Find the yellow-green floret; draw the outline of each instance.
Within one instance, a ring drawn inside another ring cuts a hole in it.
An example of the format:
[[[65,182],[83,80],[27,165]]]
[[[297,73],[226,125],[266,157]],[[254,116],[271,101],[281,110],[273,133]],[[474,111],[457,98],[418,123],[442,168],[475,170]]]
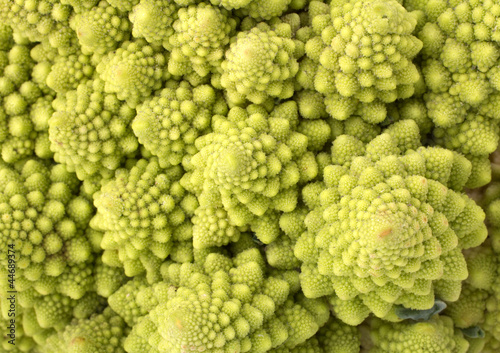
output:
[[[180,172],[178,168],[162,171],[155,157],[148,161],[143,159],[130,169],[118,169],[114,178],[104,185],[94,196],[97,213],[91,223],[93,228],[104,231],[101,247],[105,250],[102,261],[107,261],[109,257],[114,258],[110,253],[117,253],[118,258],[125,270],[126,275],[134,276],[147,271],[150,275],[154,273],[164,259],[171,253],[174,241],[190,242],[192,231],[190,216],[197,205],[195,197],[187,193],[178,181]]]
[[[179,82],[171,80],[166,83],[166,87],[147,100],[137,108],[137,114],[132,123],[132,128],[140,143],[152,154],[158,157],[160,165],[163,167],[180,164],[184,159],[189,158],[198,152],[195,142],[198,137],[209,132],[213,114],[227,114],[227,106],[221,94],[216,92],[210,85],[200,85],[194,88],[186,81]]]
[[[391,323],[384,322],[380,320],[373,320],[371,327],[370,335],[374,346],[369,351],[369,353],[398,353],[402,352],[423,353],[466,353],[470,345],[459,330],[454,330],[453,322],[449,317],[443,316],[434,316],[431,320],[424,322],[413,322]]]
[[[56,110],[49,120],[49,136],[51,144],[51,150],[55,153],[54,158],[57,162],[65,164],[71,171],[75,171],[79,179],[87,179],[93,176],[111,177],[113,172],[120,166],[126,156],[136,151],[138,144],[130,126],[130,122],[136,114],[135,110],[120,102],[115,94],[105,92],[105,84],[103,80],[95,79],[79,85],[76,90],[67,92],[65,96],[58,98],[54,105]]]
[[[95,353],[99,352],[114,353],[125,353],[122,345],[128,330],[122,318],[115,313],[110,308],[106,308],[102,313],[94,315],[87,319],[75,320],[61,332],[48,338],[46,347],[53,353]]]
[[[317,335],[317,339],[320,341],[325,353],[360,353],[360,332],[358,327],[351,326],[344,323],[332,316],[329,321],[320,329]]]
[[[436,297],[449,301],[458,300],[462,282],[468,275],[466,263],[461,250],[479,245],[485,238],[484,211],[460,191],[470,175],[470,163],[456,153],[444,149],[421,147],[410,151],[418,142],[418,128],[413,121],[401,121],[365,145],[353,137],[342,135],[335,140],[332,149],[332,164],[324,169],[323,183],[317,190],[308,185],[302,191],[306,200],[312,192],[317,196],[305,221],[308,231],[301,235],[295,247],[295,255],[303,261],[301,281],[305,296],[312,297],[329,295],[336,315],[346,323],[357,325],[371,312],[377,317],[388,317],[396,304],[419,310],[432,308]],[[412,129],[416,132],[416,141],[411,142],[407,137]]]
[[[142,286],[127,292],[136,297],[142,314],[125,343],[128,353],[139,353],[142,348],[150,346],[162,351],[176,353],[185,352],[187,347],[206,352],[246,352],[253,353],[270,351],[275,348],[284,348],[276,352],[286,352],[306,342],[326,323],[330,314],[326,302],[321,299],[307,299],[298,292],[298,273],[294,271],[272,271],[266,268],[264,259],[257,248],[253,247],[235,254],[233,258],[215,253],[208,254],[202,262],[181,264],[169,262],[162,265],[161,272],[164,280],[149,286]]]
[[[52,158],[52,153],[49,148],[47,129],[47,120],[52,110],[50,106],[54,98],[53,94],[44,82],[36,81],[35,63],[30,54],[31,46],[23,44],[14,44],[12,36],[12,32],[3,28],[2,45],[0,52],[0,144],[1,158],[4,162],[13,163],[36,155],[41,158]]]
[[[96,69],[99,74],[101,79],[105,82],[105,93],[114,93],[121,100],[125,100],[131,107],[135,107],[143,100],[151,95],[152,91],[159,89],[162,85],[162,81],[169,76],[164,72],[166,64],[166,53],[159,47],[153,45],[149,45],[144,39],[136,39],[138,40],[124,42],[117,50],[108,54],[98,65]]]
[[[217,6],[221,6],[229,10],[239,10],[239,13],[243,16],[249,16],[258,20],[263,20],[261,19],[269,20],[274,17],[279,16],[287,10],[288,6],[291,2],[291,0],[276,0],[272,1],[260,0],[210,0],[211,3]]]
[[[364,119],[372,123],[379,123],[387,117],[385,103],[390,103],[399,98],[408,98],[414,93],[415,85],[419,79],[419,73],[412,61],[422,47],[422,42],[411,34],[418,20],[395,0],[384,1],[380,0],[352,0],[340,5],[332,2],[328,13],[319,13],[311,19],[314,34],[306,43],[306,55],[319,64],[314,79],[314,88],[326,97],[325,103],[328,113],[335,119],[344,120],[360,110],[370,113],[361,115]]]
[[[416,34],[423,43],[421,54],[421,67],[424,80],[427,87],[426,92],[423,96],[430,118],[437,127],[433,132],[438,145],[464,153],[474,166],[472,175],[468,187],[475,188],[485,185],[490,181],[488,156],[498,143],[498,125],[499,117],[498,100],[500,85],[498,65],[500,56],[500,32],[497,28],[500,23],[500,5],[490,0],[469,1],[465,0],[456,0],[451,7],[444,1],[434,1],[428,2],[409,0],[406,5],[421,14],[421,24]]]
[[[76,15],[74,20],[72,26],[78,37],[79,42],[83,51],[87,54],[96,53],[103,54],[112,51],[118,47],[120,43],[128,39],[130,35],[131,28],[131,24],[124,12],[114,9],[107,1],[103,0],[94,7],[84,11]]]
[[[31,288],[42,294],[59,292],[78,300],[88,291],[93,289],[92,267],[93,251],[85,231],[94,211],[90,200],[78,195],[80,184],[77,178],[62,165],[52,165],[36,160],[28,160],[21,164],[18,170],[6,167],[0,168],[0,186],[1,242],[15,254],[16,278],[16,289],[21,292]],[[6,250],[1,256],[2,273],[8,270],[9,258]]]
[[[267,244],[273,241],[279,234],[277,211],[288,212],[293,211],[297,205],[298,191],[297,185],[314,179],[318,172],[317,164],[313,153],[308,151],[308,137],[296,131],[298,120],[297,107],[294,102],[287,102],[275,107],[269,114],[262,106],[249,106],[246,110],[238,107],[232,108],[226,117],[216,115],[213,119],[213,132],[198,139],[195,146],[200,150],[191,160],[190,171],[185,174],[181,182],[189,190],[196,194],[204,211],[198,211],[193,235],[194,247],[201,247],[228,243],[235,234],[231,226],[246,226],[250,224],[258,239]],[[221,239],[221,235],[215,235],[221,227],[213,227],[207,222],[211,222],[210,217],[202,217],[202,213],[209,213],[219,214],[217,208],[223,208],[224,224],[222,228],[232,232]]]
[[[144,38],[150,43],[161,45],[168,47],[169,38],[174,32],[172,24],[177,17],[177,6],[170,0],[143,0],[134,6],[132,10],[129,14],[129,18],[132,23],[132,35],[136,38]]]
[[[72,12],[71,7],[56,0],[43,0],[35,3],[28,1],[17,2],[13,0],[2,0],[0,3],[0,17],[2,24],[6,24],[16,29],[17,33],[33,42],[40,41],[44,39],[54,40],[61,36],[71,36],[71,31],[68,31],[69,27],[69,22]]]
[[[293,80],[298,70],[297,53],[298,44],[292,39],[292,33],[290,25],[285,23],[280,23],[272,27],[265,23],[260,23],[249,31],[239,32],[226,54],[225,59],[221,65],[223,72],[219,82],[227,91],[229,101],[236,103],[244,102],[246,99],[256,104],[260,104],[270,97],[283,99],[290,98],[294,92],[294,85]]]
[[[429,91],[425,97],[430,116],[437,126],[447,127],[463,122],[465,115],[465,111],[471,108],[479,108],[486,103],[488,96],[498,91],[498,60],[500,56],[500,49],[498,45],[500,38],[500,33],[497,28],[500,18],[500,5],[493,1],[456,1],[453,7],[443,6],[433,6],[424,2],[410,1],[414,8],[423,11],[427,17],[427,22],[417,35],[423,42],[422,55],[423,59],[422,64],[423,75]],[[496,115],[495,109],[485,109],[487,105],[482,107],[486,116],[491,117]]]
[[[169,38],[169,45],[166,47],[172,51],[170,58],[169,65],[170,74],[179,75],[187,73],[186,69],[192,69],[201,76],[205,76],[212,72],[220,71],[222,61],[224,60],[224,54],[235,31],[236,23],[235,19],[230,17],[230,13],[226,10],[202,2],[202,3],[179,9],[177,13],[178,19],[172,24],[175,34]],[[178,69],[182,67],[185,67],[184,73]]]

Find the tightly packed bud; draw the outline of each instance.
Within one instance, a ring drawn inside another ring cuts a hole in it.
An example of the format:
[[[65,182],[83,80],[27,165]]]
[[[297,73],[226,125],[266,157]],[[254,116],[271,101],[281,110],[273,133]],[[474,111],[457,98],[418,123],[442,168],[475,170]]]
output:
[[[318,35],[311,38],[306,45],[306,52],[309,57],[319,63],[314,82],[315,89],[326,96],[327,112],[336,119],[345,120],[359,109],[371,110],[371,115],[361,117],[372,123],[379,123],[386,118],[386,109],[384,103],[390,103],[399,98],[409,98],[414,92],[414,87],[420,77],[417,68],[411,61],[422,47],[421,41],[411,35],[417,22],[416,18],[405,10],[396,0],[385,1],[379,0],[352,0],[341,6],[330,4],[330,14],[320,14],[312,19],[313,28]]]
[[[226,89],[230,101],[238,102],[247,99],[256,104],[262,103],[269,97],[284,99],[291,97],[294,92],[294,86],[293,79],[298,71],[299,66],[296,59],[296,43],[291,38],[291,28],[287,23],[278,24],[275,29],[264,23],[260,23],[249,31],[239,32],[235,41],[226,53],[226,58],[222,65],[223,73],[221,79],[221,85]]]

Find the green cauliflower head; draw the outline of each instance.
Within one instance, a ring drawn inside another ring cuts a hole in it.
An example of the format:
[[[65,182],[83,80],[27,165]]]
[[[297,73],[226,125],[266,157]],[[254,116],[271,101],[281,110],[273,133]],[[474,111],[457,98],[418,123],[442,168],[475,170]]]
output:
[[[312,210],[304,220],[308,230],[299,238],[295,247],[295,255],[303,261],[301,281],[304,292],[309,298],[330,295],[334,311],[340,319],[350,324],[358,324],[371,312],[376,316],[389,318],[395,305],[422,310],[432,307],[436,297],[448,301],[457,301],[462,283],[468,276],[467,268],[462,249],[479,245],[486,238],[485,213],[472,200],[460,192],[470,173],[470,164],[464,157],[445,149],[420,147],[414,150],[407,147],[417,145],[418,140],[409,144],[405,134],[400,134],[405,126],[419,130],[413,121],[402,121],[365,145],[355,138],[344,135],[334,141],[332,149],[333,164],[324,168],[324,185],[310,184],[303,188],[303,196]]]
[[[314,88],[326,96],[325,102],[328,113],[337,120],[344,120],[359,110],[370,111],[362,116],[369,122],[378,123],[384,120],[386,116],[385,103],[392,102],[399,98],[408,98],[413,94],[420,75],[412,60],[422,47],[421,41],[412,35],[417,21],[415,17],[406,11],[401,4],[394,0],[387,1],[377,0],[352,0],[340,5],[332,2],[328,13],[315,14],[311,21],[314,34],[307,42],[305,47],[307,56],[318,64],[314,79]]]

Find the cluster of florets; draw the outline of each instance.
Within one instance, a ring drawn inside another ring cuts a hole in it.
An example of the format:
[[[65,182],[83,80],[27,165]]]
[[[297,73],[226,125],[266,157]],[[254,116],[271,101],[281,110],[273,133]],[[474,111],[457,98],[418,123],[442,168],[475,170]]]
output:
[[[354,138],[344,135],[335,139],[332,150],[342,156],[341,161],[332,156],[333,164],[324,168],[323,183],[312,183],[304,187],[303,196],[312,210],[304,220],[307,230],[297,241],[294,254],[303,261],[301,279],[302,287],[307,297],[330,295],[336,315],[347,323],[357,325],[371,312],[380,317],[390,318],[396,305],[424,311],[434,305],[435,296],[448,301],[458,300],[462,281],[467,278],[467,265],[460,250],[478,245],[483,242],[487,232],[483,222],[485,216],[481,208],[465,196],[451,189],[461,189],[470,172],[470,163],[462,157],[445,149],[421,147],[401,156],[415,141],[401,141],[391,136],[400,125],[412,122],[402,121],[366,145]]]
[[[0,317],[1,351],[31,353],[495,353],[500,351],[500,67],[500,4],[493,0],[0,0]],[[8,341],[14,314],[16,346]]]
[[[292,40],[292,27],[286,23],[281,23],[271,27],[263,22],[248,31],[239,32],[226,54],[226,58],[221,65],[223,73],[220,79],[220,85],[226,89],[230,102],[237,104],[247,99],[253,103],[260,104],[270,97],[283,99],[290,98],[294,92],[294,78],[298,71],[299,66],[296,59],[300,52],[301,47],[297,40]]]
[[[95,228],[104,232],[100,246],[104,249],[103,260],[112,267],[117,259],[122,263],[127,276],[134,276],[147,271],[151,274],[171,252],[186,251],[189,259],[192,231],[192,227],[189,217],[197,206],[197,200],[185,191],[178,181],[180,177],[180,169],[175,167],[165,171],[161,170],[156,159],[147,160],[141,159],[130,169],[120,169],[116,171],[115,177],[104,185],[94,196],[94,202],[98,212],[90,224]]]
[[[422,47],[422,42],[412,35],[417,19],[405,10],[402,5],[395,0],[385,1],[357,0],[346,2],[342,7],[333,2],[329,8],[325,5],[325,14],[315,17],[312,22],[313,36],[306,43],[306,55],[318,64],[314,79],[314,88],[324,95],[328,113],[335,119],[344,120],[359,110],[364,111],[363,118],[372,123],[378,123],[386,119],[386,109],[384,103],[390,103],[399,98],[409,98],[414,92],[414,85],[419,79],[419,73],[412,61]]]
[[[438,2],[427,2],[411,0],[407,4],[409,9],[422,11],[423,20],[415,35],[424,43],[421,53],[421,71],[427,89],[423,97],[430,118],[436,126],[433,132],[436,142],[441,146],[458,151],[466,155],[473,165],[473,175],[468,184],[470,188],[484,185],[489,182],[489,166],[488,155],[495,151],[498,141],[499,132],[498,128],[499,112],[498,106],[500,72],[498,68],[500,53],[500,33],[497,28],[500,21],[500,6],[492,1],[457,1],[452,8]]]
[[[216,352],[265,352],[281,346],[290,349],[302,344],[316,333],[328,320],[329,314],[327,302],[321,299],[308,299],[299,293],[298,273],[294,271],[278,271],[267,269],[264,258],[254,244],[248,248],[243,244],[248,241],[243,238],[236,246],[232,257],[214,253],[199,257],[195,263],[185,263],[165,262],[161,268],[162,280],[152,285],[147,285],[137,277],[117,291],[110,299],[111,307],[135,326],[125,343],[127,352],[138,353],[143,349],[155,349],[159,351],[182,352],[185,344],[199,351]],[[131,297],[135,305],[129,305]]]
[[[161,168],[173,165],[178,165],[184,160],[184,164],[188,163],[186,160],[198,152],[195,143],[196,139],[210,131],[212,115],[227,114],[227,106],[222,96],[209,85],[200,85],[193,88],[188,82],[171,80],[165,83],[165,88],[159,91],[152,97],[145,100],[143,104],[137,107],[137,114],[132,123],[132,128],[140,143],[152,154],[158,157]]]
[[[2,27],[0,31],[0,75],[0,129],[1,159],[8,163],[13,163],[34,154],[42,158],[52,158],[52,153],[49,148],[47,129],[47,121],[51,111],[50,104],[54,98],[53,92],[47,92],[47,87],[44,82],[35,82],[36,73],[35,62],[30,55],[30,46],[22,44],[16,44],[12,37],[12,32],[9,27]]]
[[[313,153],[308,150],[308,136],[297,131],[298,116],[296,104],[289,102],[277,106],[269,113],[261,106],[249,106],[246,110],[238,107],[230,110],[227,117],[214,115],[213,132],[198,139],[196,145],[200,150],[191,160],[190,171],[183,176],[182,184],[199,197],[201,210],[197,211],[193,242],[196,247],[227,244],[233,238],[237,240],[237,234],[232,226],[251,226],[259,240],[267,244],[276,239],[279,234],[278,219],[278,212],[292,212],[298,203],[298,185],[314,179],[318,173],[318,166]],[[209,214],[218,214],[218,208],[222,209],[222,216],[228,221],[223,225],[219,223],[219,227],[212,227]],[[228,231],[224,240],[218,232],[221,226]],[[220,235],[214,237],[215,232]]]
[[[135,110],[119,101],[115,94],[105,94],[105,82],[99,79],[95,79],[79,85],[76,90],[67,92],[65,96],[59,98],[54,103],[55,111],[49,119],[49,136],[51,143],[51,148],[55,153],[54,158],[57,162],[65,164],[71,171],[75,171],[81,180],[97,175],[109,178],[127,156],[132,154],[138,147],[137,139],[133,134],[130,124],[135,115]]]

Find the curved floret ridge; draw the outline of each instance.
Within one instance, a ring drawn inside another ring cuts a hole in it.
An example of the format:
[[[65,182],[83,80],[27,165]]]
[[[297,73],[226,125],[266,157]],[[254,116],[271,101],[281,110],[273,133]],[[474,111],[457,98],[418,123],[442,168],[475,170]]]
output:
[[[469,344],[460,331],[454,329],[453,322],[449,317],[443,316],[435,316],[427,322],[418,322],[388,323],[377,320],[372,321],[370,336],[373,342],[374,346],[370,351],[372,353],[392,353],[401,352],[400,348],[406,350],[417,353],[432,352],[450,352],[463,353],[467,352]]]

